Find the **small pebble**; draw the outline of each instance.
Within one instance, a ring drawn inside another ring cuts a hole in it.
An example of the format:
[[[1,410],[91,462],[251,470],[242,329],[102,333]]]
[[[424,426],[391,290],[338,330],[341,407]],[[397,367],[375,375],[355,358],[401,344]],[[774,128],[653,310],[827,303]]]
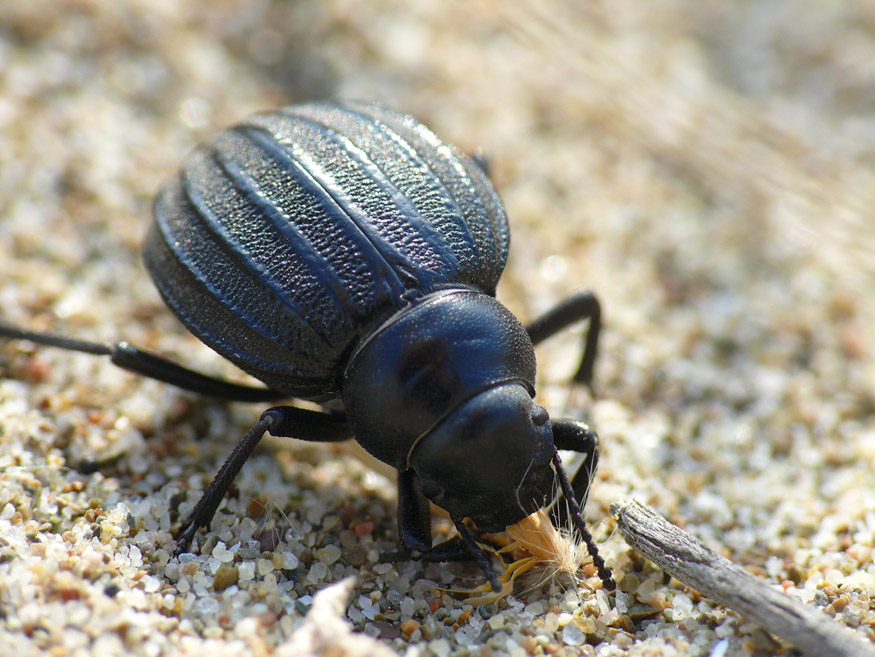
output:
[[[342,554],[342,550],[336,545],[330,544],[317,550],[316,555],[319,560],[327,565],[330,565],[336,562]]]
[[[259,575],[263,577],[270,573],[272,573],[275,569],[273,561],[270,559],[259,558],[256,562],[256,567]]]
[[[222,566],[217,571],[214,577],[214,589],[217,591],[222,591],[229,587],[238,583],[239,579],[239,571],[237,567],[229,566]]]
[[[402,615],[407,617],[412,616],[415,611],[416,603],[412,598],[407,597],[402,600],[400,604],[400,611]]]
[[[219,542],[214,548],[212,552],[212,556],[219,560],[220,562],[224,563],[228,563],[234,560],[234,552],[228,550],[223,542]]]
[[[444,639],[437,639],[429,642],[428,647],[436,657],[448,657],[450,653],[450,645],[448,641]]]
[[[410,637],[413,633],[420,628],[420,623],[413,619],[408,619],[401,624],[401,630]]]
[[[239,578],[241,581],[245,581],[252,580],[255,576],[255,564],[251,561],[243,561],[238,565]]]
[[[672,602],[672,609],[674,613],[673,618],[676,621],[686,618],[693,612],[693,605],[692,601],[688,595],[681,593],[673,595]]]
[[[562,640],[565,645],[574,646],[582,645],[586,639],[586,635],[576,624],[566,624],[562,631]]]

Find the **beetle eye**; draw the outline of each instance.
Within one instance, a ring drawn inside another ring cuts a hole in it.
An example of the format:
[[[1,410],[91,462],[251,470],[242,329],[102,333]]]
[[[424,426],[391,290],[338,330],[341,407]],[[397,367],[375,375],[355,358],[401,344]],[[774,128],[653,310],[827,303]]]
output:
[[[433,498],[440,494],[440,487],[433,482],[428,481],[423,483],[421,489],[424,496],[428,498]]]
[[[549,419],[549,415],[546,409],[540,406],[535,406],[532,412],[532,420],[535,426],[539,426],[545,424]]]

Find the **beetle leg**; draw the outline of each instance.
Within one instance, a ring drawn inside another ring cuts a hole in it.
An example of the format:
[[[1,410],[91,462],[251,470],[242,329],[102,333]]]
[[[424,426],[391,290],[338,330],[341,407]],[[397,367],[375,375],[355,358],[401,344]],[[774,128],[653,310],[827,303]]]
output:
[[[433,546],[432,542],[431,517],[429,501],[421,492],[419,481],[412,469],[398,473],[398,534],[400,551],[381,553],[381,561],[394,561],[406,559],[420,560],[432,562],[471,560],[473,556],[459,536]]]
[[[413,470],[407,470],[398,473],[398,529],[399,545],[405,556],[414,559],[419,559],[432,548],[431,520],[429,502],[421,492],[419,482]]]
[[[592,390],[593,371],[596,357],[598,340],[601,323],[601,309],[597,298],[591,291],[584,291],[571,296],[540,317],[529,323],[526,327],[532,342],[536,345],[574,323],[588,319],[589,327],[585,338],[583,355],[578,369],[572,378],[576,382],[586,385]]]
[[[398,493],[399,501],[398,512],[399,552],[387,552],[380,555],[381,561],[393,561],[404,558],[408,558],[425,562],[476,561],[485,574],[495,592],[501,591],[501,586],[484,553],[477,544],[473,535],[460,519],[452,518],[460,535],[433,546],[430,522],[430,511],[428,499],[422,494],[418,479],[412,470],[406,470],[398,474]]]
[[[337,442],[351,438],[344,420],[319,412],[288,406],[281,406],[266,410],[258,421],[237,444],[207,488],[183,525],[177,537],[177,553],[186,551],[198,529],[209,526],[227,490],[266,432],[278,437],[287,437],[316,442]]]
[[[597,433],[584,423],[579,421],[562,419],[552,421],[552,428],[554,443],[557,449],[573,451],[584,454],[585,458],[578,469],[571,482],[575,499],[581,508],[585,505],[591,483],[597,469],[599,458],[599,443]],[[556,506],[563,509],[563,505]]]
[[[0,322],[0,336],[12,339],[25,340],[39,344],[92,354],[109,356],[114,364],[124,369],[197,393],[227,400],[250,402],[267,401],[278,399],[283,395],[269,389],[236,384],[195,372],[164,358],[139,349],[125,342],[111,343],[99,343],[75,339],[50,333],[43,333],[22,329]]]
[[[467,546],[461,536],[455,536],[432,547],[420,557],[420,561],[429,562],[474,561],[474,556]]]
[[[233,383],[193,371],[164,358],[144,351],[124,342],[109,345],[111,361],[116,365],[123,368],[195,393],[230,401],[259,402],[276,400],[284,396],[268,388],[247,386]]]

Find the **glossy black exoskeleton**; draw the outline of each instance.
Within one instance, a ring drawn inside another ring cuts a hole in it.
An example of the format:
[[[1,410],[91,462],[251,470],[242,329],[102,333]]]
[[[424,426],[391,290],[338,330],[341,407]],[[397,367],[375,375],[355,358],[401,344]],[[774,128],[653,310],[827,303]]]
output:
[[[231,400],[264,401],[286,397],[326,402],[340,399],[343,410],[317,412],[286,405],[268,409],[234,449],[180,530],[178,548],[185,551],[199,528],[209,525],[228,487],[265,432],[310,441],[338,441],[354,438],[367,452],[398,470],[400,549],[409,558],[437,561],[475,558],[496,588],[498,582],[465,519],[482,531],[502,531],[552,500],[557,480],[607,589],[615,585],[579,514],[597,463],[597,437],[583,422],[552,419],[535,401],[535,344],[577,321],[590,320],[583,357],[574,381],[590,385],[600,324],[599,303],[591,293],[579,293],[526,327],[493,297],[508,254],[509,230],[503,207],[482,166],[413,119],[373,103],[313,103],[262,114],[222,132],[188,156],[180,174],[157,195],[144,260],[166,304],[199,339],[267,385],[267,389],[242,386],[203,376],[123,343],[104,345],[0,326],[0,335],[109,356],[115,364],[195,392]],[[433,547],[428,500],[448,511],[460,536]],[[586,453],[587,461],[570,483],[559,460],[558,448]]]

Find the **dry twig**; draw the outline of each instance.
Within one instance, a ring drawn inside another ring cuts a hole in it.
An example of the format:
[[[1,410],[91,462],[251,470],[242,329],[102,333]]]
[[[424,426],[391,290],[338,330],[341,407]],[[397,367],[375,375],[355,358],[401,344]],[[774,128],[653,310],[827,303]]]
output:
[[[612,504],[612,512],[618,519],[618,525],[628,544],[673,577],[696,591],[750,619],[765,629],[793,645],[806,655],[814,657],[875,657],[875,648],[821,612],[778,590],[750,574],[738,565],[717,554],[700,541],[669,522],[652,509],[635,500],[622,500]]]

